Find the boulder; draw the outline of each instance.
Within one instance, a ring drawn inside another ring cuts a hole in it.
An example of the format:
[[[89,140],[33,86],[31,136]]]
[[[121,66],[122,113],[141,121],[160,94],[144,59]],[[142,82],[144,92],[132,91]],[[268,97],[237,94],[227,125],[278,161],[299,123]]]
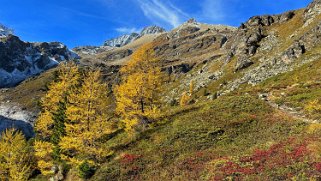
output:
[[[235,72],[237,72],[246,68],[247,68],[253,64],[255,63],[250,60],[245,58],[242,58],[238,60],[235,67]]]

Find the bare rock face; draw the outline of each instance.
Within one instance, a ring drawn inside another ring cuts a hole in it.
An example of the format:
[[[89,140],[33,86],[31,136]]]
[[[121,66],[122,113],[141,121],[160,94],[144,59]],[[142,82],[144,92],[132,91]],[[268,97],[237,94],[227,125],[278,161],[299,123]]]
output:
[[[104,46],[117,47],[121,47],[126,45],[132,42],[138,38],[139,36],[139,34],[135,33],[133,33],[129,35],[123,35],[114,39],[108,40],[104,43]]]
[[[121,50],[123,49],[119,50],[108,52],[104,55],[103,59],[105,60],[112,61],[117,60],[130,56],[133,52],[133,51],[129,49]]]
[[[145,27],[139,34],[137,33],[132,33],[127,35],[123,35],[119,37],[109,40],[105,41],[104,46],[115,47],[122,47],[134,41],[143,36],[151,34],[157,34],[162,33],[167,31],[163,28],[156,26],[148,26],[150,27]]]
[[[235,67],[235,72],[237,72],[241,70],[249,67],[253,64],[255,63],[248,59],[239,59],[237,62],[236,66]]]
[[[156,26],[148,26],[150,27],[146,27],[141,31],[140,35],[141,37],[145,35],[153,34],[157,34],[166,32],[166,30],[164,28]]]
[[[13,30],[1,24],[0,25],[0,38],[2,38],[6,37],[11,34],[13,34]]]
[[[321,1],[319,0],[314,0],[313,2],[309,4],[309,6],[305,9],[304,16],[305,26],[309,25],[317,15],[321,14]]]
[[[9,128],[14,128],[21,131],[27,138],[30,138],[34,136],[33,126],[35,118],[36,118],[36,114],[27,111],[18,106],[6,103],[7,104],[2,103],[4,104],[0,104],[0,133],[4,131]]]
[[[306,50],[305,51],[305,47],[302,43],[298,42],[296,42],[285,52],[284,53],[282,59],[285,63],[290,63],[295,59],[299,58],[302,54],[304,54]]]
[[[76,59],[78,58],[78,55],[71,51],[64,45],[58,42],[46,43],[30,43],[21,41],[18,37],[10,34],[8,36],[1,38],[0,45],[0,88],[13,86],[29,77],[33,76],[58,65],[62,61],[66,61]]]

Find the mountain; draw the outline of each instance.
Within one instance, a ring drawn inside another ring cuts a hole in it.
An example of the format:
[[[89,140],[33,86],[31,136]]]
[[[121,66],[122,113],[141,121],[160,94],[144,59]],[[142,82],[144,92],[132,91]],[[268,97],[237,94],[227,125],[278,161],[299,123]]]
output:
[[[59,62],[73,60],[79,58],[77,54],[69,50],[66,46],[61,43],[57,42],[45,43],[33,43],[25,42],[21,40],[16,36],[11,34],[11,31],[5,30],[7,31],[2,31],[2,35],[0,38],[0,87],[7,87],[14,86],[18,83],[30,77],[38,74],[53,67],[57,66]],[[6,28],[2,28],[3,30]]]
[[[2,38],[7,36],[11,34],[13,34],[13,30],[1,24],[0,25],[0,38]]]
[[[123,35],[114,39],[109,40],[105,41],[104,46],[117,47],[122,47],[132,42],[145,35],[153,34],[157,34],[162,33],[167,31],[163,28],[156,26],[148,26],[150,27],[146,27],[139,33],[141,34],[136,33],[132,33],[128,35]]]
[[[314,0],[308,7],[273,15],[262,15],[251,17],[237,27],[207,24],[191,19],[179,26],[167,32],[162,28],[154,26],[143,29],[140,34],[127,35],[111,40],[104,46],[90,46],[78,47],[73,50],[80,55],[79,66],[93,69],[98,68],[103,72],[103,80],[108,86],[110,95],[108,103],[112,114],[115,107],[114,86],[119,85],[122,75],[119,71],[121,67],[127,64],[132,54],[144,44],[150,43],[159,61],[158,65],[166,76],[166,82],[162,88],[161,99],[161,114],[150,123],[146,123],[140,132],[128,133],[121,128],[101,140],[104,149],[113,151],[111,155],[95,169],[95,174],[88,180],[222,180],[226,179],[239,180],[298,180],[320,179],[321,171],[320,166],[321,94],[321,0]],[[46,92],[48,83],[52,81],[57,69],[50,69],[13,87],[0,90],[0,119],[5,120],[0,127],[2,129],[18,120],[20,128],[28,133],[29,127],[20,126],[26,122],[32,126],[40,110],[38,102]],[[6,35],[6,52],[10,52],[12,59],[6,58],[9,64],[1,63],[8,71],[20,66],[20,55],[26,54],[27,50],[18,47],[27,44],[38,52],[49,51],[46,55],[54,56],[53,50],[59,46],[50,44],[43,50],[36,44],[22,42],[14,35]],[[179,105],[180,100],[186,93],[190,96],[188,105]],[[66,177],[77,180],[78,176],[72,168]],[[112,120],[119,121],[119,117],[113,115]]]

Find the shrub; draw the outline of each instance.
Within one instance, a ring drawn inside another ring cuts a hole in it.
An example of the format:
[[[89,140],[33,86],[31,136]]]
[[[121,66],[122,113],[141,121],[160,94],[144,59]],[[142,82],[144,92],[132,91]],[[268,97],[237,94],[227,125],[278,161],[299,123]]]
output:
[[[87,179],[94,175],[95,171],[95,167],[94,167],[91,165],[86,161],[84,162],[83,163],[79,165],[78,170],[79,176],[82,178]]]

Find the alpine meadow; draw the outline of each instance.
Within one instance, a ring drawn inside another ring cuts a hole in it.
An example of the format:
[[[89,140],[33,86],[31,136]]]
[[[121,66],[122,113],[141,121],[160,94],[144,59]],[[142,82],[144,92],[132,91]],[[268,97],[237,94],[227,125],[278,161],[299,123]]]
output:
[[[321,180],[321,0],[304,0],[297,2],[286,0],[282,2],[264,0],[259,2],[251,0],[242,1],[202,0],[198,1],[166,0],[79,0],[59,0],[52,2],[34,0],[23,2],[18,0],[4,1],[0,11],[0,26],[0,181],[172,181],[278,180],[313,181]]]

